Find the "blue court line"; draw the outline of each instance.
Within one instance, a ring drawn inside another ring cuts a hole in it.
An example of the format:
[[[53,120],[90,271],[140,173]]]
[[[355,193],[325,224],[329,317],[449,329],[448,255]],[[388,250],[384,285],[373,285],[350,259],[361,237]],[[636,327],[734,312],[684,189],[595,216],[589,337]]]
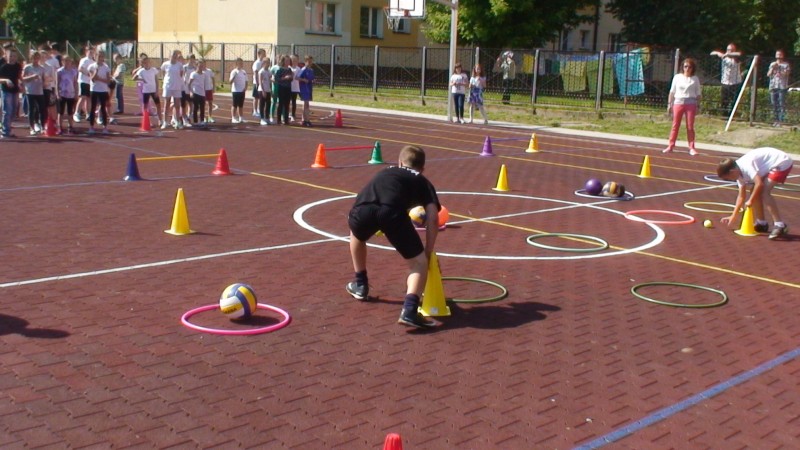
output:
[[[675,414],[711,398],[729,389],[745,382],[800,356],[800,347],[794,349],[743,373],[727,380],[677,403],[657,411],[639,420],[611,432],[594,440],[577,447],[573,450],[581,450],[596,449],[620,440],[636,432],[656,423],[666,419]]]

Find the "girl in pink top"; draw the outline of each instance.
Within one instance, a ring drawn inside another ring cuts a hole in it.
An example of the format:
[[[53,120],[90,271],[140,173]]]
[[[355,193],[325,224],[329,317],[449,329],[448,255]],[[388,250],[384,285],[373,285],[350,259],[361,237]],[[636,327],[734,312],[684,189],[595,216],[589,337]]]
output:
[[[683,116],[686,115],[687,135],[689,147],[689,154],[693,156],[698,154],[695,147],[695,135],[694,124],[696,115],[698,111],[701,98],[701,84],[695,73],[697,64],[693,58],[686,58],[683,63],[683,72],[674,76],[669,94],[668,113],[673,114],[673,121],[668,146],[662,153],[670,153],[674,149]]]

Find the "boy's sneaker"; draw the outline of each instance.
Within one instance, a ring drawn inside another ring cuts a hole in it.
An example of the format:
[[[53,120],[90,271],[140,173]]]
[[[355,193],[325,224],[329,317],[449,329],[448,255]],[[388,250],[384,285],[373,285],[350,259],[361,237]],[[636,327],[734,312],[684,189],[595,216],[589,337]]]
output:
[[[40,133],[42,131],[42,127],[41,126],[38,122],[34,124],[34,130],[36,133]]]
[[[353,281],[346,284],[346,288],[347,292],[353,297],[358,300],[365,300],[368,298],[369,286],[365,284],[364,285],[360,285]]]
[[[209,117],[207,120],[208,123],[215,123],[215,119],[213,117]]]
[[[270,124],[265,120],[263,119],[260,120],[260,125],[262,126],[266,126]]]
[[[756,223],[758,224],[755,224],[754,229],[757,233],[767,233],[769,230],[769,226],[767,223],[761,224]]]
[[[770,234],[768,238],[771,240],[776,239],[787,234],[788,234],[788,226],[785,225],[780,227],[779,226],[775,226]]]
[[[417,328],[431,328],[437,326],[437,322],[431,319],[426,318],[425,316],[418,312],[414,310],[406,310],[404,309],[401,314],[399,318],[397,323],[406,326]]]
[[[166,122],[161,122],[160,129],[165,130],[163,129],[167,129],[168,126]]]
[[[80,114],[76,113],[73,116],[73,121],[77,123],[80,123],[82,119]]]

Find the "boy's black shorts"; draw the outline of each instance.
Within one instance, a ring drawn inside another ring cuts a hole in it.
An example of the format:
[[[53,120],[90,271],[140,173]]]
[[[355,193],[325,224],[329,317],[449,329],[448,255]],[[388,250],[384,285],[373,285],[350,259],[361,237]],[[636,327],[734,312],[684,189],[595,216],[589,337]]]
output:
[[[416,257],[425,250],[419,235],[406,212],[385,206],[367,204],[351,208],[348,219],[348,224],[354,236],[362,241],[366,241],[370,238],[379,230],[383,232],[391,243],[404,259],[410,259]]]
[[[244,106],[245,94],[244,92],[232,92],[232,99],[233,107],[242,107]]]

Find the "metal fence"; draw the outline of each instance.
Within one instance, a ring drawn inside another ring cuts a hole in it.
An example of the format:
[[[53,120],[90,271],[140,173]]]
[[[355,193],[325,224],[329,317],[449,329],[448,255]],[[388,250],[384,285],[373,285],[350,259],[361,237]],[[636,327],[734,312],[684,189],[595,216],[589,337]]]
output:
[[[672,77],[679,69],[679,63],[686,56],[694,56],[698,63],[697,72],[703,86],[702,111],[710,115],[726,116],[729,108],[722,104],[720,79],[721,65],[718,57],[709,55],[684,55],[678,50],[658,50],[642,47],[623,52],[563,52],[541,49],[511,49],[516,67],[516,76],[510,83],[511,103],[520,106],[547,106],[602,111],[629,111],[659,113],[665,112]],[[374,96],[416,98],[423,102],[427,99],[447,99],[449,75],[449,49],[421,47],[409,48],[370,46],[244,44],[228,43],[154,42],[137,42],[132,55],[144,53],[155,59],[168,59],[172,50],[180,50],[185,54],[193,53],[204,58],[208,67],[218,73],[226,73],[233,69],[236,58],[242,58],[248,71],[259,49],[265,49],[272,59],[281,54],[309,55],[313,57],[318,86],[327,86],[332,96],[336,92],[355,92]],[[772,122],[772,107],[769,101],[767,70],[772,58],[759,58],[736,113],[736,119],[754,122]],[[457,49],[457,59],[468,74],[476,64],[481,64],[487,79],[486,102],[501,102],[503,75],[498,63],[499,56],[510,49],[464,48]],[[788,93],[786,103],[786,123],[800,124],[800,89]],[[800,87],[800,58],[788,58],[793,68],[790,85]],[[742,60],[743,78],[755,56],[744,56]]]

